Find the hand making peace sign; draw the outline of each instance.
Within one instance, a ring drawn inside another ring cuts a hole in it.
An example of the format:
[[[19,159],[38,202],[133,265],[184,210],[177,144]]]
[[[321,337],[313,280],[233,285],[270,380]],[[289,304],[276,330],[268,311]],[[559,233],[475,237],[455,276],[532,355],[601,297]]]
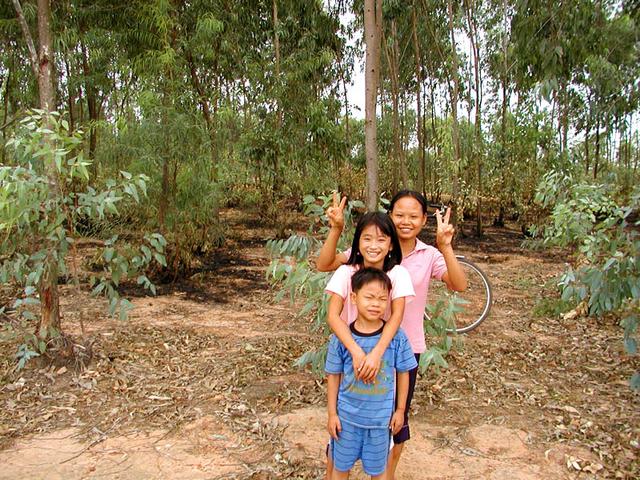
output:
[[[445,248],[450,248],[455,231],[454,226],[449,223],[450,216],[452,208],[448,207],[443,218],[439,210],[435,214],[437,223],[436,240],[437,245],[439,250],[443,250]]]
[[[344,211],[347,199],[345,195],[340,202],[338,201],[339,197],[338,192],[334,190],[333,195],[332,205],[326,210],[326,215],[328,219],[331,228],[336,228],[342,230],[344,227]]]

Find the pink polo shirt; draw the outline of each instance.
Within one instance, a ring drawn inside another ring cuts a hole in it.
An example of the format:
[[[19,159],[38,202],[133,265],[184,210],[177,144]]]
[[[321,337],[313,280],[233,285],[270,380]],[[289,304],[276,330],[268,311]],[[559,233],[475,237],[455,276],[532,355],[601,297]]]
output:
[[[344,299],[344,304],[341,317],[348,325],[357,319],[358,312],[355,304],[350,301],[350,295],[352,291],[351,284],[351,277],[357,271],[357,267],[350,265],[342,265],[334,272],[325,289],[326,293],[335,293]],[[391,297],[392,300],[403,297],[408,297],[405,302],[405,313],[408,304],[415,295],[410,276],[405,268],[399,265],[386,272],[392,284]],[[389,318],[391,311],[389,301],[384,317],[385,320]]]
[[[405,304],[404,314],[401,326],[408,338],[414,353],[422,353],[426,351],[426,345],[423,320],[431,278],[442,280],[442,276],[447,272],[446,264],[443,256],[438,249],[417,239],[416,247],[413,251],[403,258],[401,264],[409,274],[415,295],[411,302]],[[342,253],[348,258],[350,254],[350,249]]]

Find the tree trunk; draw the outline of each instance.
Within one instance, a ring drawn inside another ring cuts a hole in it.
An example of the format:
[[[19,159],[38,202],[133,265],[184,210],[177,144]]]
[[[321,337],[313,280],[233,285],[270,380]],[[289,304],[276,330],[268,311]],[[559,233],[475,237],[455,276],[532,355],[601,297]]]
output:
[[[87,101],[87,107],[89,115],[89,123],[90,121],[89,134],[90,134],[88,155],[90,159],[94,159],[97,145],[97,134],[96,123],[98,120],[98,107],[97,96],[91,80],[89,78],[91,74],[87,50],[85,45],[81,43],[83,73],[85,78],[85,89]],[[97,166],[94,162],[94,170]]]
[[[560,84],[561,90],[561,105],[559,108],[559,117],[561,132],[561,137],[562,143],[561,149],[563,156],[568,156],[567,148],[568,146],[568,130],[569,104],[569,100],[567,90],[567,84],[566,80],[562,80]]]
[[[368,211],[376,211],[379,191],[378,179],[377,135],[376,126],[376,104],[380,59],[380,44],[382,20],[382,0],[365,0],[364,9],[364,30],[366,50],[365,61],[366,66],[365,73],[365,148],[367,175],[367,196],[366,203]]]
[[[431,120],[432,144],[436,150],[435,155],[435,159],[440,158],[440,144],[436,127],[435,96],[435,81],[430,81],[431,109],[430,107],[431,115]],[[430,180],[430,188],[431,198],[435,199],[438,184],[437,184],[435,168],[435,161],[429,161],[428,172]]]
[[[453,0],[448,0],[447,3],[449,34],[450,32],[451,52],[452,58],[451,77],[453,84],[453,88],[450,88],[451,104],[452,138],[454,156],[453,161],[454,166],[453,170],[452,193],[452,210],[450,219],[450,223],[455,226],[457,225],[459,187],[458,168],[460,161],[460,148],[459,133],[457,113],[457,107],[459,92],[459,83],[458,60],[454,29],[454,23]]]
[[[192,83],[198,96],[198,101],[201,107],[209,138],[210,148],[210,159],[211,163],[209,171],[210,175],[209,180],[214,183],[218,183],[218,152],[216,138],[216,128],[215,121],[211,114],[209,104],[197,73],[195,65],[191,51],[187,50],[185,54],[189,68]],[[219,210],[216,201],[211,212],[213,222],[217,223],[219,219]],[[174,169],[174,186],[176,183],[175,178],[177,174],[177,164]]]
[[[417,118],[416,135],[418,143],[419,167],[419,177],[418,182],[420,189],[424,196],[425,190],[425,176],[426,172],[423,130],[423,119],[421,102],[422,98],[421,89],[422,81],[421,68],[420,47],[417,34],[417,21],[416,14],[417,2],[414,2],[412,13],[412,38],[414,49],[414,64],[416,80],[416,114]]]
[[[211,159],[211,181],[217,182],[217,148],[215,138],[216,132],[210,109],[209,103],[197,73],[194,61],[190,51],[186,51],[185,55],[188,65],[193,86],[198,96],[198,103],[200,104],[207,129],[209,137],[211,151],[210,155]]]
[[[278,131],[282,128],[283,120],[282,111],[279,100],[280,93],[280,47],[279,34],[278,5],[277,0],[272,0],[273,27],[273,31],[275,62],[276,107],[276,127]],[[281,180],[279,172],[280,160],[280,156],[279,147],[274,149],[272,166],[273,170],[272,183],[273,202],[277,200],[281,184]]]
[[[588,175],[589,171],[590,163],[590,149],[589,140],[591,127],[591,123],[590,114],[589,114],[586,122],[585,137],[584,146],[585,144],[585,175]]]
[[[350,111],[349,113],[348,91],[345,77],[343,69],[342,72],[342,81],[343,91],[345,110],[344,118],[345,126],[345,162],[347,162],[350,157],[351,146],[350,143],[349,118]]]
[[[503,69],[500,76],[500,80],[502,93],[501,116],[500,135],[499,171],[500,179],[499,207],[498,216],[494,223],[495,226],[504,227],[505,223],[505,210],[507,185],[505,174],[508,152],[506,142],[507,114],[509,102],[508,75],[509,70],[508,61],[508,47],[509,43],[507,34],[508,30],[507,0],[503,0],[503,23],[504,35],[502,41],[502,53]]]
[[[389,77],[391,81],[392,121],[393,149],[393,157],[390,163],[393,165],[392,182],[392,191],[397,191],[400,183],[406,184],[406,172],[403,176],[403,169],[403,155],[400,136],[400,122],[399,101],[400,103],[399,83],[397,37],[396,18],[391,19],[391,46],[389,46],[387,41],[383,38],[382,43],[389,70]]]
[[[31,67],[37,79],[40,109],[46,112],[52,112],[55,108],[55,92],[53,82],[53,45],[51,29],[51,14],[49,0],[37,0],[38,48],[37,52],[29,29],[23,14],[19,0],[12,0],[30,53]],[[60,331],[60,326],[57,261],[54,248],[48,248],[48,254],[44,261],[44,271],[39,282],[38,289],[41,305],[41,314],[37,332],[39,337],[44,340]],[[57,203],[58,189],[58,175],[53,157],[45,160],[45,167],[49,185],[49,199]],[[51,150],[54,148],[54,139],[46,138]],[[45,124],[49,121],[45,118]]]
[[[69,80],[67,80],[67,103],[69,115],[69,131],[71,132],[75,131],[75,117],[74,113],[75,107],[75,95],[72,90],[70,84]],[[71,71],[69,63],[65,56],[64,62],[67,79],[71,79]]]
[[[13,61],[14,57],[11,55],[10,63],[7,69],[7,74],[5,82],[4,97],[2,128],[0,129],[2,130],[3,146],[6,144],[6,135],[5,131],[7,123],[9,104],[10,84],[12,79]],[[6,164],[6,148],[1,148],[2,154],[0,161],[3,165]]]
[[[477,178],[476,219],[476,235],[480,237],[483,233],[482,220],[481,214],[482,212],[482,196],[483,192],[482,177],[482,159],[484,152],[483,140],[481,127],[482,91],[481,85],[479,41],[476,19],[474,17],[474,0],[466,0],[464,3],[468,22],[470,42],[473,56],[474,81],[475,85],[475,121],[474,130],[475,136],[474,155],[476,164]]]
[[[598,114],[596,121],[596,135],[595,156],[593,172],[593,178],[595,179],[597,178],[600,159],[600,119]]]

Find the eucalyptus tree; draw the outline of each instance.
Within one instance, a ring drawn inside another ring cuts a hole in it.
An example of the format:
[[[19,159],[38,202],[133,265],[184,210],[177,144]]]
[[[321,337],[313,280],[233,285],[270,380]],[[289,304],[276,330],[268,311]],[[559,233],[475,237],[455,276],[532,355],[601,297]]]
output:
[[[366,47],[365,66],[365,145],[367,172],[367,196],[366,203],[368,211],[374,211],[377,207],[379,190],[378,183],[378,161],[376,135],[376,119],[377,91],[380,73],[380,47],[383,18],[382,17],[382,0],[364,0],[364,34]]]
[[[53,78],[53,70],[54,56],[51,23],[51,12],[49,0],[38,0],[37,7],[37,49],[33,37],[31,28],[28,23],[19,0],[12,0],[24,36],[24,40],[28,48],[31,68],[38,84],[39,102],[40,109],[45,112],[44,123],[45,131],[50,122],[49,114],[55,110],[55,94]],[[45,257],[41,274],[38,283],[38,287],[41,309],[38,330],[38,335],[42,340],[46,339],[55,331],[60,329],[60,319],[58,285],[58,260],[56,256],[56,251],[51,244],[45,251]],[[49,203],[57,203],[59,194],[58,175],[56,164],[56,158],[52,155],[55,148],[55,140],[53,135],[45,132],[43,140],[48,146],[44,157],[43,166],[48,184],[47,195]],[[47,243],[56,242],[48,238]]]

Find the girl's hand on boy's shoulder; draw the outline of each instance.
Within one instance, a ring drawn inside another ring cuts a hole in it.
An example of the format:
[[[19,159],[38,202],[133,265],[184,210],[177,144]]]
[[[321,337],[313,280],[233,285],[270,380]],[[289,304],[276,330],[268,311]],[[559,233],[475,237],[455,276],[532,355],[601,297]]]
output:
[[[449,223],[450,219],[451,209],[449,206],[443,218],[439,211],[436,212],[437,229],[436,232],[436,242],[438,247],[441,251],[446,248],[451,247],[452,242],[455,231],[454,226]]]
[[[341,230],[344,228],[344,211],[346,204],[346,196],[339,201],[339,196],[337,191],[334,191],[332,204],[326,211],[326,215],[328,219],[331,228],[337,228]]]
[[[329,414],[327,426],[327,429],[330,435],[333,439],[337,440],[341,431],[341,423],[339,418],[337,414]]]

